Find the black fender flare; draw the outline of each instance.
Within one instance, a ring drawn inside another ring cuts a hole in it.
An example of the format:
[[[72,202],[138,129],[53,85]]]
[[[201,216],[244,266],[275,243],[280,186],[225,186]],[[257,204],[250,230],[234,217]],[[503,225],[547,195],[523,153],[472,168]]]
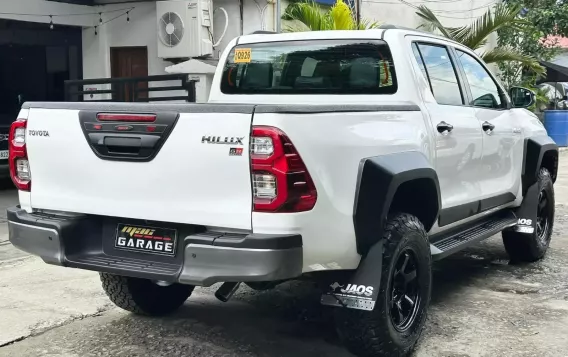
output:
[[[523,196],[526,194],[530,186],[537,182],[539,171],[543,163],[543,159],[546,154],[552,151],[554,154],[555,159],[552,165],[552,170],[551,174],[553,182],[556,181],[558,165],[558,145],[548,136],[544,135],[542,136],[538,136],[526,138],[524,147],[522,173],[521,179]]]
[[[427,188],[435,190],[436,201],[433,210],[428,210],[427,217],[421,220],[428,232],[437,219],[441,205],[440,200],[440,191],[438,177],[436,172],[424,154],[417,151],[410,151],[365,158],[360,162],[355,195],[353,218],[358,254],[365,255],[374,244],[382,238],[383,233],[388,214],[398,189],[402,184],[417,180],[422,182],[426,179],[429,184]],[[420,205],[420,202],[409,202],[408,204]]]

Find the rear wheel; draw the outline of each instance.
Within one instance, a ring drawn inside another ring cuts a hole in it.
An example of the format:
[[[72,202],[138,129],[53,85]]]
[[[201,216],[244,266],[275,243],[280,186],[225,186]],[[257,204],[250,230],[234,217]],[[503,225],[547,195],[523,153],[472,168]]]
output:
[[[541,168],[538,178],[538,182],[539,192],[538,196],[536,228],[532,234],[522,233],[511,231],[503,231],[502,235],[505,248],[512,262],[532,262],[541,259],[545,254],[550,243],[554,221],[555,207],[555,203],[553,183],[549,171],[545,168]]]
[[[358,356],[406,356],[410,354],[419,338],[426,320],[426,315],[431,293],[431,256],[427,234],[421,222],[414,216],[407,214],[398,214],[389,219],[384,234],[384,248],[382,272],[379,293],[373,312],[343,308],[336,308],[336,321],[339,334],[350,351]]]
[[[172,312],[179,308],[187,299],[191,294],[194,288],[190,285],[174,284],[163,286],[157,284],[149,280],[122,276],[106,273],[100,273],[103,288],[110,299],[115,305],[123,309],[137,314],[155,316],[164,315]]]

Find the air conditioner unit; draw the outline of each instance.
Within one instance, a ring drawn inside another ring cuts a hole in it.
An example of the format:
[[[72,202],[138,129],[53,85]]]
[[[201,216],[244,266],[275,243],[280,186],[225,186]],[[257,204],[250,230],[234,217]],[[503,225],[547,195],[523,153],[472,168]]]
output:
[[[205,57],[213,54],[212,39],[211,0],[171,0],[169,1],[160,1],[156,2],[157,6],[158,42],[158,57],[163,58],[184,58]]]

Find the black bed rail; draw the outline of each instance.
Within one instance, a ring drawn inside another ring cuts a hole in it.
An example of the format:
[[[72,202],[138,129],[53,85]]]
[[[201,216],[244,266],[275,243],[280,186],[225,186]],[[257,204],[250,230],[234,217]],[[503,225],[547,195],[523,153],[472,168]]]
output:
[[[144,102],[167,101],[179,101],[196,102],[195,85],[195,80],[189,80],[187,74],[169,74],[167,75],[159,75],[140,77],[107,78],[76,80],[69,80],[65,81],[65,101],[125,102]],[[150,93],[165,92],[168,91],[184,91],[183,95],[171,95],[167,94],[163,96],[150,95]],[[108,89],[88,88],[89,85],[104,85],[112,89]],[[160,82],[166,82],[179,81],[179,84],[175,85],[168,83],[160,86]],[[105,95],[104,99],[100,99],[99,95]],[[107,95],[110,94],[110,99]]]

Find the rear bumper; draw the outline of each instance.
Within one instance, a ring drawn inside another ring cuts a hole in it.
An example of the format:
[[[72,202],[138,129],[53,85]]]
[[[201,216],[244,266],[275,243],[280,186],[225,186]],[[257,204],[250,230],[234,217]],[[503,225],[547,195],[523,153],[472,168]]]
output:
[[[204,232],[185,235],[181,230],[176,254],[174,258],[119,250],[114,249],[114,230],[110,228],[113,224],[103,223],[105,218],[83,215],[75,215],[63,216],[59,215],[31,214],[17,207],[7,209],[10,242],[16,247],[31,254],[41,257],[46,263],[63,266],[111,273],[119,275],[181,283],[202,286],[209,286],[218,282],[246,282],[283,280],[297,277],[302,274],[303,253],[301,235],[283,235],[231,234],[220,232]]]

